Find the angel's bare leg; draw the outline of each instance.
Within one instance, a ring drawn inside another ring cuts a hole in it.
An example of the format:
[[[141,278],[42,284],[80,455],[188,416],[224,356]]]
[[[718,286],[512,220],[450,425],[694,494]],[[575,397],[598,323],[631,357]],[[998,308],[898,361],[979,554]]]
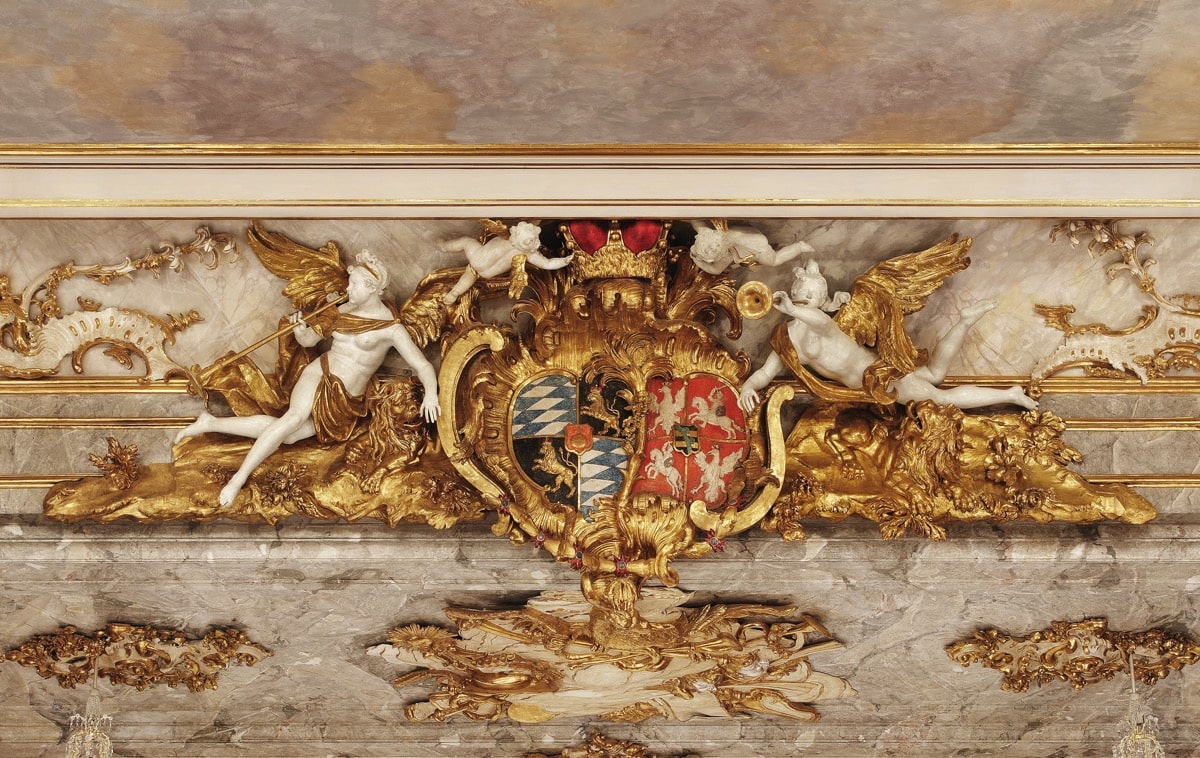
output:
[[[1037,408],[1037,402],[1027,396],[1020,386],[1014,385],[1005,389],[974,386],[960,386],[947,389],[939,388],[913,373],[897,381],[896,386],[899,401],[905,403],[928,399],[940,404],[951,405],[964,409],[977,408],[991,405],[1012,404],[1031,410]]]
[[[237,471],[221,491],[219,497],[221,507],[229,507],[256,468],[283,444],[290,444],[315,435],[315,428],[312,421],[312,407],[319,386],[324,377],[320,362],[309,364],[301,374],[292,390],[289,408],[280,418],[274,419],[261,430]]]
[[[457,282],[454,286],[443,298],[444,303],[451,305],[455,303],[459,297],[466,293],[478,278],[478,274],[472,266],[467,266]]]
[[[289,412],[276,420],[256,440],[237,471],[221,491],[219,497],[219,502],[222,507],[229,507],[233,502],[256,468],[283,444],[290,444],[312,436],[316,433],[310,416],[303,416]]]
[[[960,351],[968,333],[978,320],[997,306],[994,300],[985,300],[963,309],[959,315],[959,319],[942,337],[936,344],[926,365],[914,371],[932,384],[939,384],[944,380],[952,360]]]
[[[273,423],[279,419],[275,416],[260,415],[237,417],[217,417],[203,411],[196,420],[178,433],[175,438],[175,443],[196,435],[208,433],[220,433],[246,437],[257,438]]]

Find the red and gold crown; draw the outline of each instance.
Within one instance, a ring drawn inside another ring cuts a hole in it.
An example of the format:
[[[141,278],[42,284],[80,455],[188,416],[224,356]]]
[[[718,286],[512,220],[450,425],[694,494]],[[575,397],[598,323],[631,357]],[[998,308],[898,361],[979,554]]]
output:
[[[665,272],[667,240],[671,222],[648,220],[612,220],[607,223],[580,219],[560,226],[568,251],[575,255],[569,269],[574,280],[581,281],[598,278],[630,278],[655,279]]]

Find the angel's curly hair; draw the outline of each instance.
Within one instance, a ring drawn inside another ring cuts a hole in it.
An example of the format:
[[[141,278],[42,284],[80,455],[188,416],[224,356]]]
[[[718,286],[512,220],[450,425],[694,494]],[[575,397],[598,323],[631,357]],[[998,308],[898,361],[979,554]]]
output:
[[[369,250],[364,248],[356,257],[356,267],[364,270],[377,281],[376,292],[384,292],[388,283],[388,273],[379,260]]]

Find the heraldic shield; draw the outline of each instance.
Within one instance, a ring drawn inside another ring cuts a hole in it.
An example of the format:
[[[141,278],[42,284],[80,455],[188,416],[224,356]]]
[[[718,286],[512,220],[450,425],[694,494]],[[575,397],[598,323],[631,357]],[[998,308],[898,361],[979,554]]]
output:
[[[459,306],[464,321],[444,345],[440,383],[455,401],[438,427],[444,448],[461,473],[490,499],[500,515],[495,531],[546,550],[589,576],[657,577],[670,586],[678,580],[668,562],[681,555],[696,557],[723,546],[723,538],[759,521],[777,493],[785,465],[781,431],[760,429],[761,424],[778,424],[778,413],[746,415],[738,406],[736,390],[749,374],[749,359],[726,348],[707,327],[724,319],[732,336],[741,330],[734,285],[727,276],[700,271],[683,248],[669,245],[669,223],[610,224],[607,232],[593,221],[564,224],[553,242],[573,257],[563,271],[528,270],[522,274],[525,286],[512,311],[516,326],[480,323],[470,301]],[[559,253],[543,236],[543,251],[552,258]]]
[[[598,386],[583,382],[568,374],[560,373],[537,377],[520,388],[514,400],[511,424],[513,455],[524,473],[534,482],[544,487],[549,501],[576,507],[585,520],[591,522],[599,499],[615,497],[623,482],[629,461],[628,443],[623,436],[631,416],[626,398],[629,394],[624,383],[614,380]]]

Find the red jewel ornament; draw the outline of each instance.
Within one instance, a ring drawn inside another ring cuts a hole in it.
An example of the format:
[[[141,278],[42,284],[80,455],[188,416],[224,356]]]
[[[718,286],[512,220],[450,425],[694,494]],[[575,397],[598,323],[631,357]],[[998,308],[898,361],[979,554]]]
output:
[[[584,555],[582,547],[577,542],[574,546],[574,558],[569,563],[570,567],[575,570],[582,570],[583,566],[583,559]]]
[[[547,536],[545,532],[540,529],[533,538],[533,544],[538,548],[542,548],[546,542]]]
[[[714,531],[707,531],[705,542],[709,544],[714,551],[719,552],[723,552],[726,544],[725,540],[717,537]]]
[[[615,568],[613,573],[619,576],[626,576],[629,574],[628,567],[628,559],[623,556],[619,556],[614,559]]]

